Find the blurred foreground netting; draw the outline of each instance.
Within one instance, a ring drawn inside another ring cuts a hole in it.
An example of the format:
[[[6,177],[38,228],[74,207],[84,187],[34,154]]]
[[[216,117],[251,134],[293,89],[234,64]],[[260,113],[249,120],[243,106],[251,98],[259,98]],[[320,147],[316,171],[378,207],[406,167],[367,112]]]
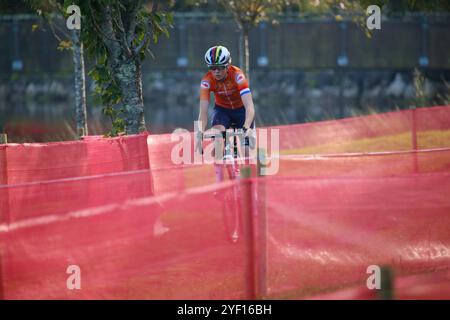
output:
[[[257,146],[266,148],[269,157],[279,161],[279,170],[277,174],[285,176],[366,176],[388,176],[448,170],[449,166],[450,130],[450,106],[424,108],[337,120],[295,125],[264,128],[257,137],[267,137],[267,144]],[[183,141],[190,141],[190,149],[185,150],[190,163],[194,162],[193,133],[184,133],[182,137],[168,134],[158,135],[150,135],[148,139],[149,153],[156,194],[198,186],[214,182],[214,171],[211,165],[178,164],[173,162],[173,150]],[[275,145],[271,138],[273,129],[278,130],[279,142],[279,157],[273,152]],[[179,152],[181,157],[184,152]]]
[[[450,172],[413,175],[406,177],[360,178],[327,178],[317,179],[269,177],[250,180],[252,201],[248,212],[243,205],[237,212],[230,206],[224,211],[225,196],[237,188],[243,196],[243,182],[230,182],[154,197],[149,197],[59,214],[32,217],[2,224],[0,229],[3,285],[3,296],[8,299],[86,298],[91,299],[242,299],[254,297],[253,292],[269,298],[298,298],[364,284],[368,277],[366,270],[369,265],[390,265],[398,276],[449,269],[450,261],[450,214]],[[82,290],[68,290],[66,286],[66,268],[75,264],[81,268]],[[231,241],[232,223],[239,218],[236,241]],[[253,219],[253,228],[249,229],[245,222],[245,215]],[[265,188],[265,198],[260,189]]]
[[[375,298],[374,293],[365,291],[368,266],[389,267],[401,290],[406,285],[422,289],[420,298],[449,298],[450,234],[450,107],[437,107],[311,124],[279,127],[280,155],[271,152],[272,140],[268,147],[269,167],[278,163],[279,169],[276,174],[255,178],[256,168],[252,166],[253,178],[215,183],[213,164],[186,164],[173,162],[174,146],[180,142],[169,135],[141,135],[107,139],[89,136],[84,141],[43,144],[7,144],[0,147],[0,297],[8,299],[248,299],[258,298],[289,299],[314,297],[321,298]],[[68,290],[66,269],[73,264],[81,269],[81,290]],[[180,157],[186,152],[193,156],[193,143],[189,143],[190,148],[176,151]],[[393,297],[404,298],[414,296],[404,291]],[[193,142],[191,132],[183,135]],[[442,290],[436,290],[438,279]]]
[[[244,240],[235,243],[229,242],[225,233],[220,202],[215,199],[211,190],[161,198],[149,198],[119,203],[57,215],[27,219],[2,226],[1,233],[2,267],[4,298],[9,299],[226,299],[247,298],[245,271],[246,256]],[[68,290],[66,286],[66,270],[69,265],[78,265],[81,270],[81,290]],[[223,192],[233,187],[225,186]]]
[[[278,298],[295,298],[357,285],[364,286],[369,275],[365,271],[369,265],[390,265],[398,276],[447,269],[450,265],[450,197],[450,171],[443,173],[435,173],[398,177],[360,178],[324,178],[320,179],[280,178],[266,179],[267,244],[268,268],[267,278],[269,295]],[[443,293],[448,292],[449,283],[442,283]]]

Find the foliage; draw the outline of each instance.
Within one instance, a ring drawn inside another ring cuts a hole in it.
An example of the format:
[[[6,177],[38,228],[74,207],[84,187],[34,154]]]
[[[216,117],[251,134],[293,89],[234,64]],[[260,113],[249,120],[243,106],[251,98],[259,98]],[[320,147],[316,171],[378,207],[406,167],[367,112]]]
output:
[[[377,5],[383,8],[383,14],[396,14],[410,12],[450,12],[450,1],[446,0],[358,0],[288,0],[281,10],[300,14],[309,13],[323,13],[328,14],[334,12],[339,11],[343,8],[349,8],[359,6],[366,8],[370,5]],[[218,0],[176,0],[173,9],[178,12],[184,12],[197,11],[210,12],[217,11],[217,4]]]
[[[255,26],[260,22],[264,20],[267,20],[271,13],[276,13],[281,11],[284,7],[288,6],[292,2],[289,0],[234,0],[230,1],[222,0],[217,1],[228,11],[232,14],[239,27],[245,30],[247,30]]]
[[[413,79],[415,91],[415,103],[416,107],[423,107],[427,105],[427,97],[425,91],[425,78],[423,74],[416,68],[414,71],[414,77]]]
[[[82,2],[80,6],[82,13],[86,12],[82,19],[82,39],[86,47],[87,55],[96,62],[88,74],[96,81],[95,95],[96,101],[100,102],[103,107],[103,113],[111,119],[113,128],[110,134],[114,136],[125,130],[124,116],[126,111],[123,107],[122,102],[124,93],[117,81],[115,70],[115,63],[119,60],[133,60],[139,65],[147,54],[153,55],[150,49],[150,43],[156,43],[162,34],[169,36],[168,28],[173,24],[172,14],[159,9],[158,2],[148,3],[141,1],[105,0],[95,0],[97,1]]]
[[[116,68],[119,61],[132,61],[140,66],[147,54],[154,56],[150,48],[151,43],[156,43],[161,35],[169,36],[169,29],[173,23],[173,16],[168,11],[171,5],[171,0],[160,5],[158,1],[127,0],[27,0],[30,6],[47,19],[51,20],[55,13],[67,17],[71,15],[66,12],[67,7],[74,4],[79,6],[81,11],[81,39],[85,47],[88,58],[94,62],[91,69],[88,73],[95,82],[96,86],[94,100],[103,106],[103,113],[111,119],[114,128],[109,134],[116,135],[124,130],[124,114],[125,110],[121,104],[124,96],[123,90],[117,82]],[[60,41],[58,49],[62,50],[72,47],[70,37],[66,36],[62,39],[54,32]]]

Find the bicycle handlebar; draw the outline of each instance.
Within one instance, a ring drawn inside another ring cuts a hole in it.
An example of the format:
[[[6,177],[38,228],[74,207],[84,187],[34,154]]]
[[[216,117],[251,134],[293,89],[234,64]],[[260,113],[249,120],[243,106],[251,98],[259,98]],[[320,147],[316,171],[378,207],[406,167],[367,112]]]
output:
[[[227,130],[214,133],[203,134],[203,138],[214,138],[221,134],[224,139],[228,137],[239,136],[245,135],[243,129],[236,129],[232,131],[227,131]]]
[[[202,140],[206,138],[215,138],[219,136],[221,134],[223,139],[224,139],[228,142],[228,138],[237,136],[244,137],[245,133],[243,129],[233,129],[232,131],[228,130],[222,131],[218,131],[214,133],[202,134]],[[256,145],[256,138],[253,136],[248,136],[249,148],[254,149]],[[244,145],[245,143],[245,139],[241,139],[241,144]]]

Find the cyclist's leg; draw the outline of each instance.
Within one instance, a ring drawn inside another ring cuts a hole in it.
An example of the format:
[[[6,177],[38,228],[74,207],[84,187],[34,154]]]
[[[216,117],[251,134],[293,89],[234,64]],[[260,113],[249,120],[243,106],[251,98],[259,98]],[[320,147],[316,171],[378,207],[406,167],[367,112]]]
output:
[[[222,160],[223,156],[218,159],[219,155],[219,154],[216,153],[216,149],[221,150],[223,150],[223,138],[219,136],[217,143],[217,148],[214,149],[214,156],[216,161],[214,162],[214,166],[216,177],[216,181],[221,183],[224,179],[224,173]],[[212,127],[220,131],[224,131],[225,129],[224,127],[220,125],[217,125]],[[216,144],[216,141],[212,142]],[[223,151],[219,152],[223,154]]]
[[[214,108],[212,121],[211,123],[211,127],[217,129],[215,130],[224,131],[229,128],[231,121],[230,116],[228,112],[225,108],[220,107],[216,105]],[[220,182],[224,180],[224,172],[222,164],[215,161],[214,165],[216,176],[216,182]],[[222,154],[224,144],[223,137],[218,137],[218,144],[217,148],[220,152]],[[217,159],[215,151],[217,150],[214,148],[214,157],[222,163],[222,155],[221,159]]]
[[[246,114],[245,107],[244,107],[237,109],[233,110],[234,112],[232,116],[232,121],[234,121],[237,125],[237,129],[243,128],[244,124],[245,124]],[[249,148],[250,144],[248,136],[244,141],[243,146],[244,144],[243,153],[241,156],[248,157],[250,156],[250,152]],[[250,127],[253,129],[255,128],[255,122],[254,119]],[[257,134],[255,133],[257,132],[253,131],[253,135]],[[256,135],[255,137],[252,138],[256,138]]]
[[[247,137],[246,137],[243,143],[243,145],[241,151],[241,156],[243,156],[247,158],[249,158],[254,152],[250,152],[250,150],[255,151],[256,145],[252,145],[249,138]],[[237,123],[237,128],[243,128],[243,127],[245,123],[245,118],[246,114],[245,111],[245,107],[242,108],[234,110],[237,112],[234,114],[233,120]],[[253,119],[251,126],[250,126],[253,130],[252,136],[253,142],[256,142],[256,137],[255,122]],[[257,201],[258,197],[257,185],[253,185],[255,186],[252,189],[252,194],[255,201]],[[246,164],[251,163],[250,159],[245,161]]]

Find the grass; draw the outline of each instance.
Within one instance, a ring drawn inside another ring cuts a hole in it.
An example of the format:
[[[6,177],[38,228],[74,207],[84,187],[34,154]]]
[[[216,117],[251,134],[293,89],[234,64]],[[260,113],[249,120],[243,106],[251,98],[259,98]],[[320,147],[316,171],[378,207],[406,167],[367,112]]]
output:
[[[284,176],[322,176],[343,175],[389,176],[412,173],[414,169],[414,156],[406,154],[406,155],[379,157],[328,158],[321,161],[301,160],[296,161],[280,160],[280,169],[278,174]],[[280,150],[280,155],[305,155],[347,153],[377,152],[393,150],[411,150],[411,136],[409,132],[403,134],[354,140],[295,149],[285,150]],[[174,171],[166,173],[174,175],[173,180],[178,179],[183,188],[192,188],[215,182],[215,175],[213,165],[204,165],[180,169],[175,175]],[[435,153],[433,154],[422,154],[417,157],[419,172],[428,172],[447,171],[450,165],[450,160],[446,153]],[[419,149],[443,148],[450,147],[450,130],[444,131],[429,131],[419,132],[417,139]],[[158,185],[155,190],[158,194]]]
[[[366,138],[348,141],[332,142],[326,144],[301,148],[285,150],[281,150],[280,154],[286,155],[295,154],[313,154],[336,153],[355,153],[368,152],[387,151],[394,150],[399,151],[412,149],[412,138],[410,132],[396,135],[383,136],[372,138]],[[417,136],[418,149],[426,149],[450,147],[450,130],[435,130],[429,131],[419,132]]]

